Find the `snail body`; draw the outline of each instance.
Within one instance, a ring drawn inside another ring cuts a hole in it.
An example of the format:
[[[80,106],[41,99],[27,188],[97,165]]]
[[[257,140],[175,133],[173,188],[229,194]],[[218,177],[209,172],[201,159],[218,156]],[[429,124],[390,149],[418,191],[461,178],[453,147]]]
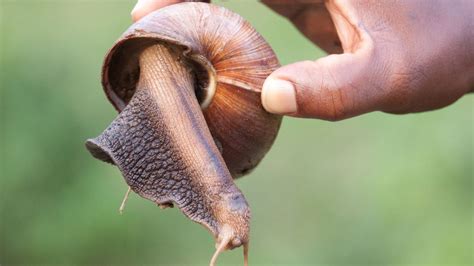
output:
[[[282,117],[267,113],[260,104],[260,91],[266,77],[280,65],[272,50],[260,35],[238,15],[224,8],[204,3],[183,3],[170,6],[154,12],[131,26],[114,45],[105,58],[102,74],[102,84],[109,100],[120,114],[99,137],[87,141],[86,146],[94,157],[118,166],[131,189],[141,196],[165,207],[175,204],[190,219],[204,225],[215,236],[218,247],[211,265],[221,251],[244,245],[245,252],[249,237],[250,210],[243,194],[234,184],[233,179],[246,174],[258,164],[270,148],[277,134]]]

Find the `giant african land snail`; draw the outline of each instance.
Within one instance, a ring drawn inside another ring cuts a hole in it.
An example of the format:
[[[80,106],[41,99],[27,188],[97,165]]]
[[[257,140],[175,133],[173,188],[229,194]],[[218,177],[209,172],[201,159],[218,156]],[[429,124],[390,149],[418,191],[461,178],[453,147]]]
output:
[[[260,92],[264,79],[280,65],[273,51],[258,33],[238,15],[221,7],[202,3],[183,3],[164,8],[149,15],[130,27],[116,43],[106,56],[103,68],[102,83],[108,98],[120,114],[99,137],[87,141],[86,146],[94,157],[118,166],[131,189],[143,197],[163,206],[177,205],[186,216],[208,228],[215,237],[217,249],[211,261],[212,266],[221,251],[244,245],[245,262],[249,235],[250,211],[242,192],[234,185],[233,179],[246,174],[257,165],[271,146],[277,134],[282,118],[268,113],[260,105]]]

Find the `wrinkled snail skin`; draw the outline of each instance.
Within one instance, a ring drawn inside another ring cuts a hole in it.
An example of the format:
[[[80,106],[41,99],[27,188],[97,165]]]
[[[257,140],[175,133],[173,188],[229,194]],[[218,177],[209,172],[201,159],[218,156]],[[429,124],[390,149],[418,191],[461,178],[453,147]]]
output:
[[[200,3],[183,3],[164,8],[149,15],[130,27],[109,52],[105,59],[102,76],[102,82],[107,96],[120,114],[99,137],[87,141],[86,146],[95,158],[117,165],[131,189],[141,196],[163,206],[175,205],[190,219],[204,225],[215,236],[218,252],[243,245],[247,248],[250,226],[250,210],[244,196],[234,183],[232,179],[246,174],[256,166],[270,148],[277,134],[282,117],[267,113],[260,104],[260,91],[266,77],[279,66],[277,59],[272,50],[259,34],[239,16],[221,7]]]
[[[193,78],[190,72],[182,65],[173,63],[176,57],[167,47],[160,45],[153,45],[143,51],[140,57],[141,74],[136,92],[129,103],[107,129],[97,139],[87,141],[88,148],[97,156],[118,166],[132,190],[141,196],[161,205],[168,205],[175,203],[187,217],[204,225],[217,237],[226,222],[235,222],[231,226],[237,230],[244,229],[241,235],[235,236],[242,242],[248,241],[248,227],[250,212],[246,201],[239,189],[235,186],[222,158],[214,143],[194,95]],[[234,211],[227,214],[232,206]]]

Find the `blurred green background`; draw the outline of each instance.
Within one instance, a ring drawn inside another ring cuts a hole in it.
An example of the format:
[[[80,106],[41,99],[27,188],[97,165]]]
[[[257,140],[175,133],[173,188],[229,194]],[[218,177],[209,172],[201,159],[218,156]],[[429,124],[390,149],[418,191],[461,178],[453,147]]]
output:
[[[134,195],[130,198],[124,215],[118,215],[118,208],[127,187],[117,169],[92,158],[83,146],[86,138],[97,136],[117,115],[102,93],[99,76],[103,56],[111,45],[130,24],[129,13],[135,1],[18,1],[0,0],[1,75],[0,108],[1,121],[0,236],[0,264],[44,264],[207,265],[214,248],[213,239],[204,228],[187,220],[177,209],[160,210],[152,203]],[[252,174],[238,181],[253,210],[250,261],[255,265],[473,265],[473,96],[469,95],[447,108],[433,112],[401,116],[375,113],[336,123],[315,120],[285,119],[277,141],[268,156]],[[283,64],[323,56],[322,52],[300,35],[291,24],[259,3],[251,1],[216,2],[238,12],[252,23],[272,45]],[[218,265],[242,265],[242,250],[223,253]]]

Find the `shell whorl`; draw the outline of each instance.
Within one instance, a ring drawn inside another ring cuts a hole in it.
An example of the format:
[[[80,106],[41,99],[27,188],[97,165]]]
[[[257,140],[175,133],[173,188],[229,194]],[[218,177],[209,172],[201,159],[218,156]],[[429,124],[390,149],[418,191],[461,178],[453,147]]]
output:
[[[191,65],[198,79],[205,80],[201,86],[207,94],[201,104],[208,127],[231,173],[234,178],[244,175],[254,168],[270,148],[277,134],[281,121],[281,117],[267,113],[260,104],[260,92],[265,78],[280,65],[273,51],[260,34],[255,31],[251,25],[238,15],[224,8],[204,3],[183,3],[166,7],[150,14],[131,26],[114,45],[105,58],[102,75],[102,83],[107,96],[118,111],[122,110],[134,94],[140,73],[138,56],[146,48],[157,43],[163,43],[181,51],[185,62]]]

